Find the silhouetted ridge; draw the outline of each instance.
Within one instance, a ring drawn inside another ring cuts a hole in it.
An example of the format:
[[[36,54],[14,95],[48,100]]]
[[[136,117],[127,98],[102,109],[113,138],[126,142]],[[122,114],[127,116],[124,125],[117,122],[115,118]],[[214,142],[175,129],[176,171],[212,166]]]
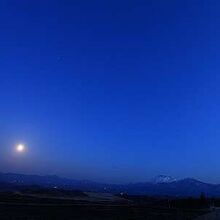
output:
[[[204,193],[208,196],[220,196],[220,185],[216,184],[205,183],[198,180],[192,178],[188,178],[177,180],[171,177],[162,175],[159,176],[159,181],[155,182],[132,183],[128,184],[109,184],[99,183],[87,180],[80,181],[66,178],[62,178],[55,175],[42,176],[34,175],[29,175],[10,173],[0,173],[0,190],[16,189],[17,186],[21,186],[25,187],[28,186],[37,185],[43,187],[56,188],[87,191],[105,192],[116,193],[125,193],[133,195],[172,196],[200,196],[201,193]]]

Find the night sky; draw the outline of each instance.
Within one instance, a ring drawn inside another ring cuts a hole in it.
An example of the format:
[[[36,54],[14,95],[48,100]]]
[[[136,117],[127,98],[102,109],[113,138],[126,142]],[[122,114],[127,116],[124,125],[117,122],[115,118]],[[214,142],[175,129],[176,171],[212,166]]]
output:
[[[88,0],[0,0],[0,171],[47,175],[53,174],[78,179],[88,179],[97,181],[121,183],[146,181],[159,174],[171,175],[177,178],[192,177],[211,182],[220,182],[220,32],[220,1],[216,0],[177,0],[131,0],[104,1]],[[14,148],[19,143],[25,144],[27,150],[23,153],[15,153]]]

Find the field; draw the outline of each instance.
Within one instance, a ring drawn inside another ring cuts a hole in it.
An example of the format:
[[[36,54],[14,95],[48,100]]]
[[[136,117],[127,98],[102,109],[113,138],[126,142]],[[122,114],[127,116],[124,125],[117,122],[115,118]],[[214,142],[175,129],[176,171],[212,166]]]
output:
[[[101,195],[92,193],[84,194],[75,193],[75,199],[65,198],[59,196],[56,198],[53,194],[49,193],[47,199],[44,191],[44,195],[40,194],[24,195],[20,193],[0,193],[0,220],[60,220],[70,220],[74,219],[85,220],[89,219],[94,220],[126,220],[159,219],[165,219],[169,220],[178,219],[192,219],[208,211],[205,209],[171,208],[167,206],[166,200],[150,198],[141,199],[133,198],[126,199],[104,194]]]

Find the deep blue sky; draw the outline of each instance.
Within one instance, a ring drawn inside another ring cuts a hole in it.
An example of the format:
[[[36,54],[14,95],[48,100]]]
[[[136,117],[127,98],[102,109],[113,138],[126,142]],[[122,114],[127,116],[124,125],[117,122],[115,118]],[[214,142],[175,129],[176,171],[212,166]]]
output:
[[[173,175],[178,178],[193,177],[212,182],[220,182],[220,61],[220,1],[184,0],[180,1],[164,0],[101,1],[79,0],[44,0],[40,1],[18,0],[0,0],[0,7],[0,171],[42,174],[55,174],[80,179],[88,179],[106,182],[126,182],[145,181],[159,174]],[[24,155],[14,155],[14,145],[21,142],[29,148]]]

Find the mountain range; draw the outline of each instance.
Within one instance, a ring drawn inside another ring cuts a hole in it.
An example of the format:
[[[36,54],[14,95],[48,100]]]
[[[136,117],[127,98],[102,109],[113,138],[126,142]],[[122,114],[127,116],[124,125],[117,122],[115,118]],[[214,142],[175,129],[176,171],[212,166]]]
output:
[[[218,197],[220,196],[220,184],[213,184],[205,183],[195,179],[189,178],[178,180],[172,177],[163,175],[158,176],[151,181],[147,182],[140,183],[120,184],[109,184],[99,183],[91,181],[81,181],[72,179],[64,178],[52,175],[45,176],[33,175],[28,175],[12,173],[0,173],[0,191],[9,190],[17,190],[17,188],[22,187],[37,185],[37,186],[46,187],[60,188],[73,190],[92,191],[99,192],[120,193],[124,193],[134,195],[164,196],[186,197],[191,196],[200,196],[201,193],[205,193],[207,196]]]

